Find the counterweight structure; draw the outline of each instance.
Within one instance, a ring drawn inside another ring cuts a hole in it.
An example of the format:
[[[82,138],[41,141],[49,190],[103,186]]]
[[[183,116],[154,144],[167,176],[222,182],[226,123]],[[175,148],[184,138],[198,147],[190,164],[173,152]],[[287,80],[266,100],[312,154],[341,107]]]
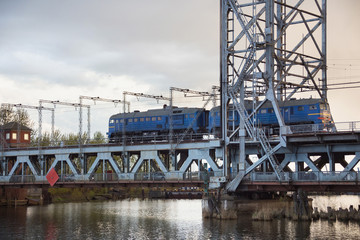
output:
[[[316,97],[327,101],[326,60],[326,0],[292,0],[241,0],[221,0],[221,48],[221,101],[223,156],[226,177],[231,178],[230,165],[236,176],[227,186],[229,191],[235,191],[243,177],[265,161],[268,161],[280,181],[282,174],[278,167],[278,163],[274,153],[282,147],[286,147],[286,139],[285,134],[291,130],[286,126],[279,107],[279,103],[297,97]],[[271,102],[279,127],[279,141],[276,145],[270,144],[263,130],[256,121],[256,117],[265,102]],[[258,143],[262,153],[262,157],[250,166],[246,166],[245,143],[248,140]],[[236,111],[240,117],[240,125],[231,124],[230,111]],[[229,146],[237,145],[236,157],[230,159],[233,149]],[[245,101],[251,101],[253,109],[245,109]]]

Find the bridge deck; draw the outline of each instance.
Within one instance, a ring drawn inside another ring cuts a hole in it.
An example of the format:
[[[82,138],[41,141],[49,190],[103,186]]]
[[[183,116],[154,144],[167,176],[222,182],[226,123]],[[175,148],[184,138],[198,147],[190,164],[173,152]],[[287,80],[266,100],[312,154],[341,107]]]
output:
[[[0,185],[7,186],[29,187],[34,186],[48,186],[45,177],[51,168],[56,168],[60,177],[58,186],[121,186],[203,186],[205,174],[205,167],[204,162],[208,163],[207,168],[211,168],[209,175],[218,177],[225,175],[221,160],[222,156],[222,143],[217,139],[203,139],[201,140],[187,140],[176,146],[177,156],[175,164],[171,161],[169,153],[172,145],[165,141],[155,141],[123,145],[116,143],[91,145],[73,146],[12,149],[2,149],[0,161]],[[360,132],[353,131],[330,133],[332,132],[296,133],[285,135],[287,144],[275,153],[282,156],[278,164],[283,173],[279,180],[269,165],[261,164],[248,174],[238,189],[242,191],[252,191],[256,190],[269,191],[276,191],[291,190],[299,187],[311,190],[349,191],[358,192],[359,172],[356,172],[356,167],[360,159]],[[246,145],[246,155],[260,155],[258,142],[247,140]],[[113,156],[120,156],[125,152],[134,157],[134,162],[126,168],[126,162],[122,159],[118,159]],[[156,171],[164,175],[162,181],[151,181],[140,174],[149,174],[156,177]],[[232,162],[236,163],[236,156],[239,152],[238,143],[232,143],[230,147],[234,153]],[[81,162],[79,158],[80,154],[93,157],[92,161],[87,163]],[[275,145],[279,143],[279,137],[270,137],[270,144]],[[40,156],[48,161],[45,169],[41,169]],[[190,169],[193,163],[201,167],[201,171]],[[335,164],[341,164],[343,169],[336,171]],[[295,165],[295,170],[291,171],[288,167],[290,163]],[[247,168],[254,164],[248,159],[246,163]],[[345,155],[350,155],[352,159],[345,161]],[[329,171],[323,169],[325,165],[329,165]],[[233,168],[233,178],[238,170]],[[110,168],[112,173],[107,173]]]

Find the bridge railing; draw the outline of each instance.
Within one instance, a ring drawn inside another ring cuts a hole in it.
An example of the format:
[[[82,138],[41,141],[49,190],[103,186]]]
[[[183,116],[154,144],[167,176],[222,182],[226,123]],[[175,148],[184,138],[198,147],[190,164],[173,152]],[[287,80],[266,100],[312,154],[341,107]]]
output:
[[[150,135],[136,136],[130,135],[126,135],[125,140],[125,145],[134,145],[147,143],[156,144],[170,143],[169,135]],[[43,149],[50,148],[63,148],[78,147],[79,143],[77,139],[72,140],[55,140],[51,141],[49,140],[45,140],[42,142],[40,144]],[[0,151],[2,150],[6,151],[13,150],[17,150],[38,149],[38,143],[36,140],[35,142],[25,143],[14,143],[3,145],[5,144],[0,144]],[[218,139],[218,136],[208,133],[191,133],[182,138],[182,141],[186,142],[191,141],[209,141]],[[102,138],[104,139],[94,139],[82,140],[82,145],[86,145],[88,146],[92,145],[109,144],[117,144],[123,144],[123,140],[120,136],[120,138],[114,139]],[[176,134],[173,138],[173,142],[178,142],[182,136]]]
[[[128,145],[138,144],[145,143],[166,143],[170,142],[169,136],[168,134],[164,135],[151,134],[147,135],[138,136],[130,135],[130,134],[125,136],[125,140],[121,137],[115,139],[111,139],[110,138],[109,143],[121,144],[124,142]],[[182,141],[200,141],[202,140],[207,141],[216,139],[217,137],[211,134],[207,133],[190,133],[184,137],[180,136],[182,134],[173,136],[173,142],[177,142],[181,140],[182,138]]]
[[[292,182],[290,181],[303,182],[317,182],[315,181],[322,182],[356,182],[360,180],[360,172],[348,171],[332,171],[334,172],[326,171],[309,171],[305,172],[283,172],[281,176],[281,181],[287,181]],[[275,173],[269,172],[251,172],[249,181],[268,181],[270,182],[277,181],[277,177]]]
[[[293,125],[287,126],[289,129],[288,134],[292,134],[311,133],[325,133],[346,132],[360,132],[360,121],[355,121],[351,122],[339,122],[332,124],[311,124]]]
[[[164,173],[162,172],[140,173],[122,173],[118,174],[113,172],[97,173],[90,175],[60,174],[59,175],[58,183],[81,183],[88,182],[92,183],[101,182],[115,182],[124,180],[127,181],[161,181],[165,182],[172,181],[204,181],[207,177],[216,176],[222,176],[222,171],[213,171],[209,172],[201,171],[200,172],[196,171],[197,172],[187,172],[183,173],[179,172],[168,172]],[[14,175],[9,178],[6,176],[0,176],[0,182],[17,183],[47,183],[45,176],[23,175]]]

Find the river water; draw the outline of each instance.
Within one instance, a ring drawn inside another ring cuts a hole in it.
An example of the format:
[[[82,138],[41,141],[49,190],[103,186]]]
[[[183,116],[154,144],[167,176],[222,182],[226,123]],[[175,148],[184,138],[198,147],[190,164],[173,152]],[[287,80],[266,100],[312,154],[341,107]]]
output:
[[[245,212],[236,220],[229,220],[223,221],[212,219],[202,219],[201,200],[124,200],[120,201],[76,203],[53,204],[42,206],[20,207],[0,207],[0,239],[128,239],[360,239],[360,222],[331,222],[322,220],[310,222],[297,222],[289,220],[257,221],[252,221],[250,213]],[[334,197],[317,197],[313,204],[321,208],[322,205],[330,206],[339,200]],[[348,201],[356,207],[360,203],[360,199],[357,195],[344,198],[340,198],[340,202]]]

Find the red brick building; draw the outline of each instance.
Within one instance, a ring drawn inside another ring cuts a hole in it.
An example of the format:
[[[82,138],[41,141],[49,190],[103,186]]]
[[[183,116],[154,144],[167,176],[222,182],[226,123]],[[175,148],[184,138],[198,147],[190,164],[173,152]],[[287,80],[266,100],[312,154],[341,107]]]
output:
[[[2,136],[1,135],[0,143],[6,147],[16,148],[17,147],[28,147],[30,144],[30,135],[32,130],[29,128],[25,126],[20,124],[20,125],[16,122],[11,122],[4,125],[0,126],[0,132]],[[19,142],[18,140],[19,137]],[[5,144],[4,143],[5,140]]]

